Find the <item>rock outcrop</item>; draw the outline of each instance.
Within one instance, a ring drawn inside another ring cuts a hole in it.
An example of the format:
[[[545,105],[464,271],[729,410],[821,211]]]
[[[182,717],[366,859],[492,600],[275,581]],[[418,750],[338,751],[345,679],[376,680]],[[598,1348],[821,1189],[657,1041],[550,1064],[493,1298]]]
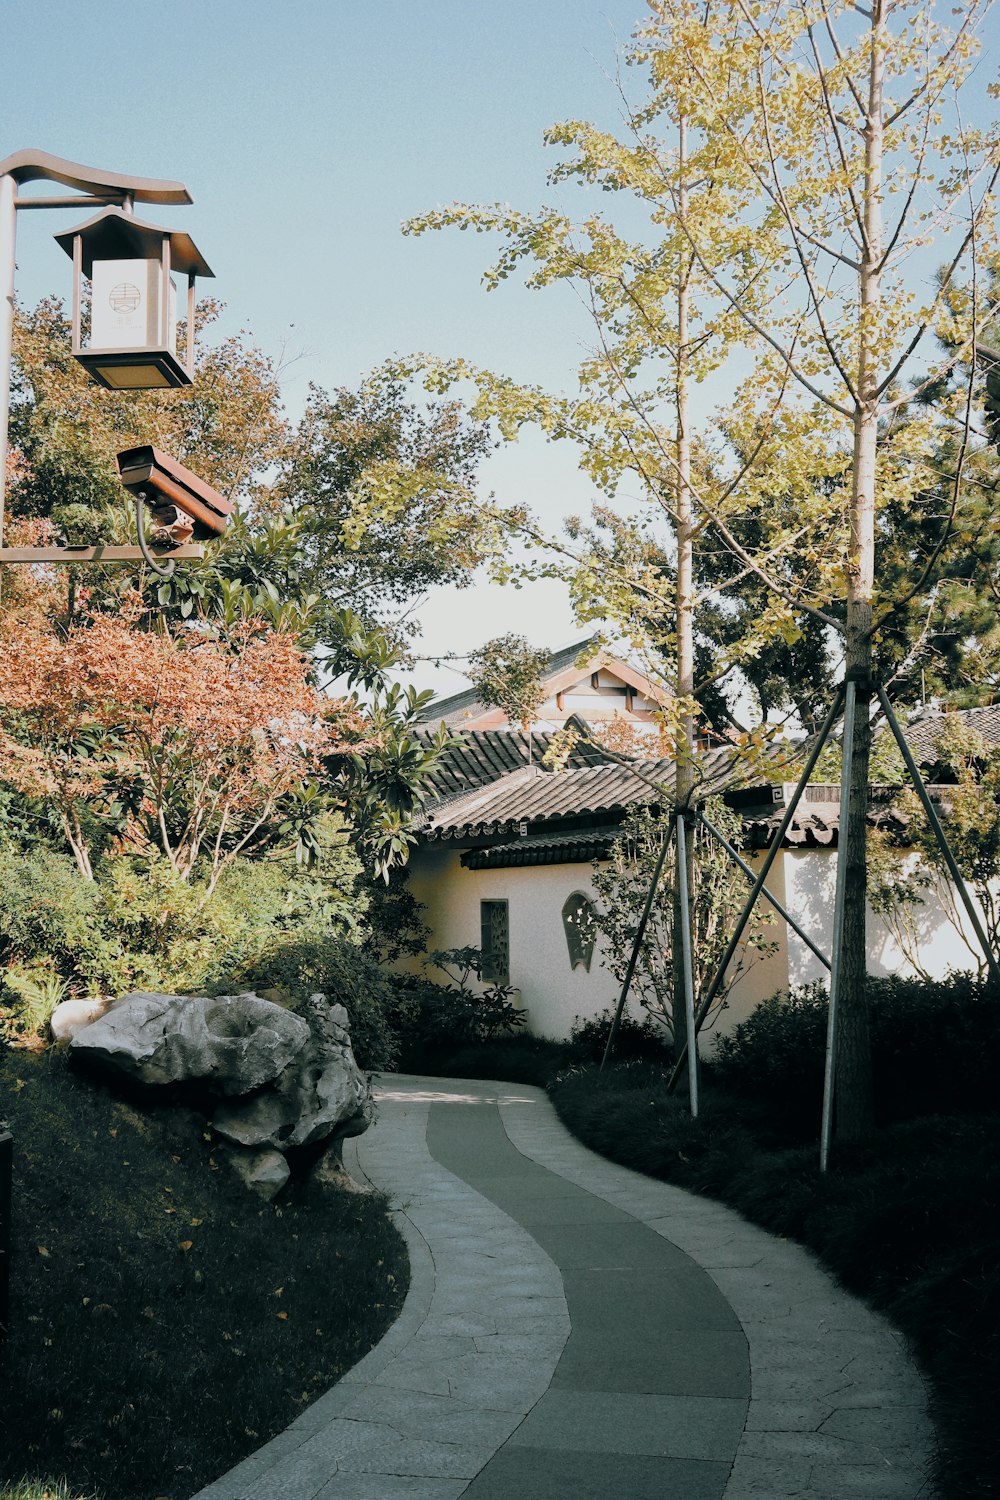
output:
[[[346,1009],[338,1005],[330,1006],[322,994],[313,994],[307,1005],[309,1040],[303,1054],[283,1070],[273,1087],[215,1110],[212,1125],[223,1138],[247,1147],[285,1150],[318,1142],[336,1133],[352,1135],[369,1124],[370,1092],[367,1080],[358,1068],[351,1049]]]
[[[153,1088],[174,1084],[199,1085],[204,1091],[213,1129],[233,1146],[234,1163],[247,1183],[270,1197],[281,1188],[289,1170],[283,1153],[362,1132],[371,1121],[371,1088],[352,1055],[347,1010],[314,993],[300,1016],[252,993],[218,997],[164,995],[134,992],[112,1003],[98,1018],[76,1030],[69,1047],[76,1058]]]
[[[113,1002],[101,1017],[75,1034],[70,1049],[134,1080],[154,1086],[203,1080],[223,1095],[242,1096],[275,1081],[307,1047],[311,1031],[304,1019],[251,993],[215,997],[167,995],[135,991]]]
[[[288,1180],[290,1171],[286,1158],[277,1150],[251,1151],[229,1146],[225,1152],[229,1163],[245,1185],[264,1197],[269,1199],[277,1195]]]

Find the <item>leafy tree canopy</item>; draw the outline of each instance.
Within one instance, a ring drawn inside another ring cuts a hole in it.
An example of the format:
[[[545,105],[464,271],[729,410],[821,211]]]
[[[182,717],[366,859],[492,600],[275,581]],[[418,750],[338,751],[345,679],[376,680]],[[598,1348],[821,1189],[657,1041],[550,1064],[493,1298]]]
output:
[[[406,608],[433,584],[467,585],[483,555],[483,512],[474,489],[475,467],[489,446],[486,426],[467,419],[457,401],[440,402],[421,409],[408,400],[403,382],[377,372],[356,392],[343,389],[332,395],[313,387],[303,418],[285,453],[279,476],[265,503],[288,511],[301,528],[304,588],[324,600],[327,608],[348,606],[356,615],[405,635],[413,629],[406,621]]]
[[[525,637],[512,633],[488,641],[469,655],[469,675],[484,704],[501,709],[511,724],[520,724],[525,730],[544,699],[545,690],[540,678],[550,660],[550,652],[544,648],[532,648]]]

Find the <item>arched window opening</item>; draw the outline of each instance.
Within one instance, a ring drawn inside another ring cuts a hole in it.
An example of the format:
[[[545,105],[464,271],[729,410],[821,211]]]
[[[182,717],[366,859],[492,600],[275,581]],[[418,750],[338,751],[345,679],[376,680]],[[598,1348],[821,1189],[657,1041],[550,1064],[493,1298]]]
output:
[[[584,893],[574,892],[567,899],[562,908],[562,919],[567,942],[571,969],[582,966],[589,974],[596,940],[596,922],[594,905]]]

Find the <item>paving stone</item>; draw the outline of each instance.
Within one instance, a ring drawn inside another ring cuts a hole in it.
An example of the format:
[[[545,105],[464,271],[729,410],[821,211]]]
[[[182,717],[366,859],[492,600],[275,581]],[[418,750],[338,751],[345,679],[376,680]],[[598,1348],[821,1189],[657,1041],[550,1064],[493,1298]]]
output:
[[[310,1500],[330,1479],[337,1472],[337,1462],[326,1453],[312,1449],[307,1443],[252,1482],[233,1492],[238,1500]]]
[[[468,1500],[551,1500],[608,1500],[608,1496],[621,1496],[625,1500],[722,1500],[729,1466],[710,1462],[615,1453],[611,1455],[506,1447],[491,1460],[464,1493]]]
[[[833,1412],[832,1402],[794,1402],[753,1399],[750,1403],[746,1426],[746,1431],[818,1431]]]
[[[602,1333],[582,1331],[574,1327],[552,1378],[552,1389],[607,1390],[652,1394],[716,1396],[746,1400],[750,1393],[750,1374],[746,1340],[742,1331],[670,1334],[636,1344],[622,1338],[611,1341]]]
[[[921,1408],[898,1406],[880,1410],[872,1408],[838,1409],[826,1419],[819,1430],[824,1434],[838,1438],[848,1443],[897,1450],[903,1448],[912,1453],[926,1443],[928,1436],[926,1415]]]
[[[510,1440],[510,1446],[545,1447],[588,1453],[593,1452],[643,1454],[730,1462],[743,1427],[746,1408],[745,1401],[709,1398],[624,1394],[616,1392],[571,1392],[552,1389],[543,1396]]]
[[[423,1478],[407,1475],[346,1473],[340,1470],[311,1500],[396,1500],[396,1496],[403,1500],[459,1500],[467,1491],[466,1479],[449,1480],[438,1477]]]
[[[233,1468],[228,1473],[198,1493],[197,1500],[242,1500],[249,1487],[263,1475],[271,1471],[283,1459],[288,1457],[301,1447],[304,1440],[302,1434],[293,1434],[290,1430],[278,1435],[263,1447]]]
[[[491,1452],[508,1439],[515,1424],[510,1414],[470,1405],[458,1397],[371,1388],[358,1396],[349,1409],[348,1417],[386,1424],[402,1438],[418,1438],[465,1446],[491,1445]]]
[[[640,1278],[628,1270],[612,1272],[570,1267],[562,1274],[568,1303],[591,1330],[615,1338],[634,1343],[646,1338],[655,1343],[670,1333],[732,1332],[742,1334],[742,1328],[731,1308],[705,1274],[688,1262],[682,1272],[647,1272]]]
[[[931,1442],[923,1384],[892,1327],[835,1287],[805,1250],[756,1229],[724,1207],[610,1164],[571,1139],[541,1091],[494,1083],[394,1078],[385,1087],[377,1126],[345,1147],[347,1165],[390,1196],[409,1247],[412,1283],[400,1318],[379,1346],[280,1437],[204,1491],[198,1500],[490,1500],[787,1500],[927,1500],[922,1460]]]
[[[921,1467],[901,1466],[897,1467],[840,1465],[836,1467],[814,1465],[811,1472],[809,1500],[898,1500],[916,1500],[927,1493],[927,1475]]]
[[[735,1495],[752,1496],[756,1500],[783,1500],[787,1497],[810,1497],[809,1485],[813,1466],[806,1458],[797,1461],[754,1458],[739,1454],[733,1466],[726,1492],[726,1500]]]

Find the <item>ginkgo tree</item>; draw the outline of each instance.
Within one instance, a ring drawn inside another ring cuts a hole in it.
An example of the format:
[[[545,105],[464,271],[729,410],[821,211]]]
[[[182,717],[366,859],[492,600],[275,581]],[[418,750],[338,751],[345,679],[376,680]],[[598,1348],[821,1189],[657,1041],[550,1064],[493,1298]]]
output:
[[[573,398],[558,398],[459,362],[431,364],[433,384],[471,377],[480,393],[476,414],[493,418],[507,437],[528,422],[580,444],[585,468],[613,499],[622,475],[636,472],[673,529],[670,550],[649,535],[649,524],[604,507],[580,548],[560,542],[582,610],[658,627],[673,657],[680,746],[689,739],[691,659],[685,615],[698,607],[686,572],[701,548],[715,555],[709,594],[713,606],[746,577],[760,587],[760,607],[715,669],[720,675],[779,636],[794,644],[807,616],[858,688],[850,815],[842,836],[848,886],[838,966],[842,981],[838,1131],[844,1139],[864,1135],[871,1121],[865,1002],[865,850],[872,666],[879,635],[911,601],[932,590],[968,498],[961,475],[975,441],[970,415],[974,346],[992,317],[983,274],[997,259],[992,193],[1000,164],[996,130],[967,125],[958,101],[976,60],[976,30],[989,6],[980,0],[943,19],[933,0],[876,0],[868,7],[823,0],[658,0],[637,32],[631,56],[650,80],[644,101],[627,109],[623,138],[574,121],[548,133],[573,155],[555,173],[629,195],[648,210],[650,234],[636,244],[595,215],[576,226],[564,214],[459,206],[424,216],[414,229],[455,225],[503,234],[505,245],[487,283],[496,286],[524,259],[535,263],[530,285],[575,280],[590,308],[598,339]],[[940,464],[942,426],[956,429],[937,540],[880,590],[876,570],[877,540],[893,509],[909,508]],[[695,443],[688,434],[692,384],[723,364],[733,352],[737,392]],[[962,371],[938,406],[914,400]],[[664,359],[666,376],[643,380]]]
[[[746,223],[748,257],[768,297],[762,310],[747,303],[741,287],[704,237],[690,233],[692,252],[713,286],[759,341],[758,367],[792,383],[799,408],[810,413],[832,449],[851,443],[825,575],[821,610],[843,637],[844,669],[857,688],[848,824],[840,833],[846,888],[838,966],[840,977],[838,1128],[842,1138],[859,1138],[871,1125],[870,1072],[864,987],[866,967],[866,853],[873,658],[877,631],[932,577],[946,538],[913,579],[888,598],[878,587],[875,558],[879,519],[890,503],[925,488],[940,417],[932,408],[913,413],[914,376],[927,386],[963,360],[971,366],[977,341],[993,314],[977,293],[981,276],[997,253],[993,192],[1000,166],[998,132],[965,126],[958,98],[975,61],[977,26],[989,7],[974,1],[946,23],[929,0],[873,0],[870,8],[812,0],[799,4],[721,0],[704,12],[657,4],[643,40],[655,69],[678,57],[697,81],[695,123],[702,136],[701,161],[752,188],[759,213]],[[944,415],[965,425],[965,448],[970,445],[971,380],[964,403]],[[963,503],[960,448],[950,500],[953,518]],[[944,335],[949,350],[933,361],[934,335]]]

